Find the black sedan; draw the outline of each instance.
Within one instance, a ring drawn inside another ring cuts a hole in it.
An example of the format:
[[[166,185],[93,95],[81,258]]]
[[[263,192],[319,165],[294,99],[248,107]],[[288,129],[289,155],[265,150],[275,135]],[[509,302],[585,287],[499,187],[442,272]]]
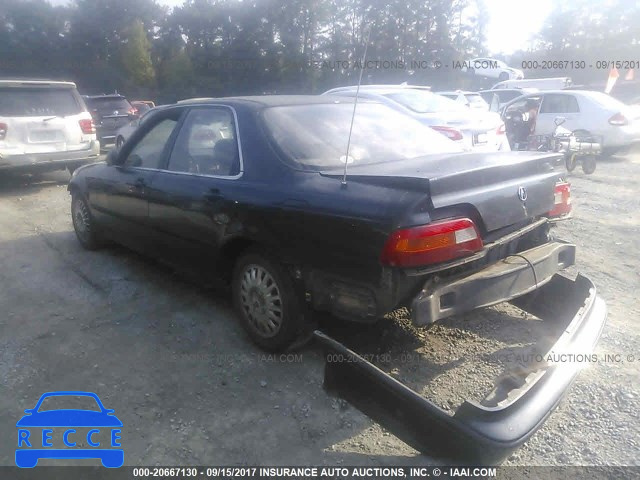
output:
[[[230,283],[236,310],[248,334],[262,349],[283,350],[311,331],[309,311],[324,310],[344,319],[373,322],[400,305],[410,307],[414,324],[423,325],[476,308],[509,300],[538,316],[568,324],[554,348],[578,343],[588,349],[596,345],[607,311],[590,281],[582,276],[574,281],[556,273],[575,263],[575,245],[550,239],[550,226],[570,213],[570,186],[559,176],[564,167],[560,155],[529,152],[461,153],[454,143],[414,119],[378,103],[359,102],[352,125],[354,105],[350,99],[327,96],[268,96],[185,101],[153,112],[118,152],[110,152],[106,162],[77,169],[70,182],[73,224],[80,243],[91,250],[109,239],[169,262],[213,272]],[[327,364],[326,380],[358,405],[360,395],[365,408],[380,400],[379,412],[412,411],[424,416],[409,424],[409,437],[439,449],[460,446],[484,456],[516,447],[537,428],[562,395],[577,370],[542,369],[539,375],[524,375],[521,385],[509,377],[487,404],[467,404],[454,418],[423,401],[354,353],[318,331],[315,337],[346,362]],[[437,418],[437,436],[421,421]],[[515,386],[519,393],[504,398]]]

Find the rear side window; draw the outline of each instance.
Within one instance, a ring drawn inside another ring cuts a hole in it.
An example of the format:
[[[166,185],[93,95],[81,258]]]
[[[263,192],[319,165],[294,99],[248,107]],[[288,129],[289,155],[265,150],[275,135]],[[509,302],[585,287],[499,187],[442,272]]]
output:
[[[578,103],[574,96],[570,95],[554,94],[549,94],[544,97],[540,113],[575,113],[579,112]]]
[[[67,88],[8,87],[0,87],[0,116],[15,117],[44,116],[58,116],[63,117],[71,115],[76,115],[82,112],[83,108],[74,93],[73,89]]]
[[[184,172],[221,176],[234,176],[240,172],[240,162],[238,146],[235,134],[234,118],[231,111],[225,108],[215,107],[216,108],[195,109],[189,113],[177,138],[169,163],[169,171]]]

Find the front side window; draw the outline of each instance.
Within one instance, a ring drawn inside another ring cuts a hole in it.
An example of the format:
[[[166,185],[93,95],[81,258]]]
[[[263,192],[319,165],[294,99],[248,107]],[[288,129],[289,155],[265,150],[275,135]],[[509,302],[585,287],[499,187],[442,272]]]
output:
[[[178,118],[165,118],[152,127],[140,140],[133,148],[124,162],[124,166],[155,169],[159,168],[167,144],[177,124]]]
[[[234,118],[231,110],[223,107],[212,107],[192,110],[187,116],[178,136],[169,161],[168,169],[171,171],[220,176],[236,176],[240,171],[240,157],[236,135]]]

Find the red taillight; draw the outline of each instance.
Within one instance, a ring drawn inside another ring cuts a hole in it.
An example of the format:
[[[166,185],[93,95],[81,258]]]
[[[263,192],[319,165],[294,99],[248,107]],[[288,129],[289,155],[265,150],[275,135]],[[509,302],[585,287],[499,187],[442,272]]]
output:
[[[431,128],[446,136],[453,141],[458,141],[463,139],[463,136],[461,132],[455,128],[443,126],[431,126]]]
[[[496,134],[498,135],[502,135],[506,133],[505,123],[501,123],[496,130]]]
[[[0,123],[0,140],[4,140],[6,136],[8,129],[8,125],[5,123]]]
[[[427,225],[398,230],[392,233],[386,243],[381,255],[381,262],[386,265],[402,267],[410,267],[443,262],[467,255],[479,251],[484,246],[479,233],[473,221],[467,218],[462,218],[437,222]]]
[[[137,108],[133,107],[129,109],[128,112],[129,115],[137,115],[138,113],[138,112]]]
[[[555,184],[554,195],[554,207],[548,214],[549,217],[558,217],[566,215],[570,213],[572,208],[571,204],[570,185],[568,182],[559,182]]]
[[[627,118],[621,113],[619,112],[612,116],[608,121],[611,125],[620,126],[627,125],[629,122]]]
[[[95,126],[92,119],[82,119],[80,120],[79,121],[79,125],[81,129],[83,134],[94,134],[96,133]]]

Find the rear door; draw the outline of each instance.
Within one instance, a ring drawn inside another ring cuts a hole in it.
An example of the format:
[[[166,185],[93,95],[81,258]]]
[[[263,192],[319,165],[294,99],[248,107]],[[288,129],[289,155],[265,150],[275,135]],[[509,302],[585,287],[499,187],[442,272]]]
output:
[[[195,107],[186,115],[166,167],[153,178],[149,202],[150,225],[154,232],[154,237],[162,242],[163,257],[180,264],[201,264],[209,260],[214,261],[223,239],[237,223],[238,204],[236,200],[236,192],[242,169],[240,146],[237,133],[235,112],[229,107],[223,106]]]
[[[572,131],[580,128],[580,112],[578,103],[576,97],[570,94],[550,93],[544,95],[536,121],[535,133],[539,135],[554,133],[555,125],[554,121],[558,117],[563,117],[566,121],[562,126]]]
[[[10,155],[62,152],[86,149],[95,138],[95,134],[91,133],[90,120],[91,118],[74,87],[65,85],[48,85],[23,83],[9,86],[0,86],[0,123],[6,125],[1,152]]]

